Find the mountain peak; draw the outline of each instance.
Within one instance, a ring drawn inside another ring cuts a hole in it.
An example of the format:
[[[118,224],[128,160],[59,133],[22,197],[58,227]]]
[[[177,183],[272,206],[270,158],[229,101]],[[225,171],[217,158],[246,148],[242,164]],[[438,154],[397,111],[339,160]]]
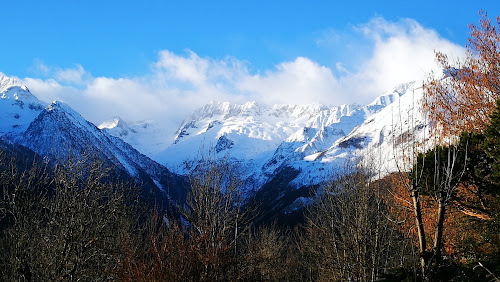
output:
[[[4,74],[0,72],[0,98],[6,101],[10,100],[17,103],[25,103],[35,105],[38,107],[44,103],[32,94],[29,90],[21,81],[16,78],[10,77],[5,76]]]
[[[38,115],[44,108],[46,104],[36,98],[18,79],[5,76],[2,72],[0,75],[0,136],[7,135],[16,134],[25,130],[28,126]]]
[[[0,93],[3,93],[13,87],[18,87],[25,91],[28,91],[27,87],[19,80],[15,78],[6,76],[2,73],[0,71]]]
[[[103,122],[97,127],[100,129],[112,129],[118,127],[123,127],[120,125],[127,124],[119,117],[114,117],[111,119]]]
[[[53,101],[52,103],[45,107],[45,110],[49,112],[56,111],[62,111],[70,114],[74,116],[80,116],[80,114],[75,111],[70,107],[66,104],[62,102],[58,101]]]

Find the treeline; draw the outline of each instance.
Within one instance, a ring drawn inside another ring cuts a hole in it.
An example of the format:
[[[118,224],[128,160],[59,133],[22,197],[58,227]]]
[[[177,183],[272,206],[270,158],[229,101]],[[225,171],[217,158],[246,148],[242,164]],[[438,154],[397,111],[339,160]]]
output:
[[[307,224],[291,230],[272,224],[255,227],[256,207],[243,205],[241,194],[241,183],[228,162],[202,158],[189,178],[190,189],[185,203],[174,210],[161,213],[141,197],[138,189],[132,185],[114,180],[109,176],[110,169],[96,157],[70,158],[62,164],[52,165],[34,162],[21,162],[2,153],[0,157],[1,190],[0,209],[0,281],[94,281],[109,280],[132,281],[305,281],[354,279],[359,281],[379,279],[399,269],[410,269],[412,261],[411,244],[390,220],[386,200],[386,187],[379,182],[371,184],[367,172],[358,171],[345,174],[328,184],[307,213]]]
[[[500,245],[498,229],[498,206],[490,210],[488,221],[453,215],[445,225],[445,254],[422,274],[417,239],[413,226],[414,219],[407,205],[400,201],[404,196],[398,175],[374,181],[373,168],[356,166],[348,164],[317,192],[312,204],[304,211],[305,223],[291,228],[271,224],[257,224],[258,207],[245,205],[242,200],[241,183],[229,162],[212,158],[202,158],[189,178],[189,189],[186,202],[169,210],[160,211],[140,196],[138,187],[110,178],[110,169],[96,157],[71,158],[61,164],[53,165],[34,162],[23,163],[2,153],[0,157],[1,190],[0,211],[0,280],[7,281],[282,281],[391,281],[449,280],[480,281],[491,271],[498,271],[498,258]],[[430,206],[422,208],[431,210],[432,199],[423,197],[422,202]],[[431,227],[433,219],[424,213],[426,227]],[[480,261],[486,268],[476,267]],[[479,238],[490,242],[473,241]]]

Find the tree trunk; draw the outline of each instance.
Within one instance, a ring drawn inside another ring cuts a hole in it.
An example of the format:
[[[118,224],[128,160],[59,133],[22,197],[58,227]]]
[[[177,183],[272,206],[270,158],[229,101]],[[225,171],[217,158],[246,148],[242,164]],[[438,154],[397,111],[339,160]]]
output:
[[[434,241],[433,251],[436,258],[439,258],[442,246],[442,242],[443,230],[444,222],[446,207],[445,203],[443,199],[440,199],[439,202],[437,219],[435,232]]]
[[[425,268],[427,264],[426,256],[425,253],[427,246],[426,247],[426,242],[422,217],[421,205],[419,199],[419,194],[417,190],[413,188],[412,192],[411,197],[413,201],[413,208],[415,216],[415,222],[417,229],[417,234],[419,242],[420,261],[421,263],[422,272],[424,275]]]

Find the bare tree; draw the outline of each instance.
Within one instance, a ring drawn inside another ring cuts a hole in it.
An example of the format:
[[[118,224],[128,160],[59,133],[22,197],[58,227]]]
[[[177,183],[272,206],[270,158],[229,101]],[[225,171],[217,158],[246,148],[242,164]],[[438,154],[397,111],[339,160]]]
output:
[[[398,242],[402,242],[401,236],[389,218],[387,207],[384,201],[385,187],[379,183],[371,182],[371,174],[365,169],[349,165],[326,185],[310,211],[308,218],[308,228],[310,249],[314,252],[313,256],[317,258],[316,265],[318,280],[375,281],[391,269],[401,266],[401,262],[396,255],[402,247]]]
[[[77,281],[107,280],[115,276],[121,260],[120,245],[129,228],[128,216],[124,198],[126,185],[105,181],[108,169],[96,157],[79,160],[72,158],[49,169],[44,165],[34,164],[31,169],[17,172],[15,164],[8,166],[9,170],[3,170],[3,184],[2,215],[6,222],[2,229],[0,262],[2,266],[2,279],[10,281]]]
[[[244,250],[242,253],[242,261],[239,265],[241,268],[241,280],[246,281],[286,281],[292,279],[291,270],[294,266],[289,259],[289,253],[291,234],[282,230],[274,224],[267,226],[263,226],[246,236],[244,242]],[[293,277],[295,280],[299,277]]]
[[[419,178],[418,183],[418,187],[426,193],[431,195],[437,205],[435,213],[436,217],[433,240],[432,250],[426,250],[426,267],[430,267],[431,264],[440,260],[443,245],[442,241],[444,229],[444,224],[447,208],[455,196],[456,189],[460,183],[463,175],[467,166],[467,145],[461,151],[458,147],[459,143],[449,144],[447,147],[437,146],[424,154],[419,154],[418,161],[414,166],[412,173],[412,178]]]
[[[191,241],[197,249],[199,262],[203,265],[199,280],[227,280],[231,271],[235,271],[233,263],[238,253],[238,240],[248,228],[251,217],[251,210],[244,208],[241,191],[242,183],[238,176],[236,168],[225,158],[216,158],[214,154],[209,153],[208,157],[204,156],[196,163],[189,177],[190,185],[185,206],[180,212],[189,225]]]

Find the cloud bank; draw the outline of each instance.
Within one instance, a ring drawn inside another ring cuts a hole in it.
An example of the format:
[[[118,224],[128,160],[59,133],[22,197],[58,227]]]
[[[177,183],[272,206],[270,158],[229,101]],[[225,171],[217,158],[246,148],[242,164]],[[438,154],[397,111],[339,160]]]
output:
[[[362,55],[368,59],[357,65],[348,65],[349,60],[336,62],[331,66],[322,65],[305,57],[298,57],[290,61],[283,62],[268,70],[251,71],[251,64],[233,57],[218,59],[198,56],[195,52],[188,50],[182,55],[166,50],[159,51],[156,62],[152,63],[149,72],[141,76],[116,78],[106,77],[94,77],[79,64],[67,69],[55,68],[39,63],[37,69],[43,71],[45,78],[23,78],[24,83],[42,100],[47,101],[59,100],[67,103],[93,123],[97,124],[113,116],[119,116],[129,121],[152,120],[174,126],[185,118],[193,110],[213,100],[228,101],[238,103],[253,101],[263,104],[293,104],[316,103],[335,105],[350,103],[368,103],[379,95],[400,83],[424,79],[432,71],[439,73],[434,57],[434,51],[438,50],[457,57],[463,56],[465,52],[463,48],[443,38],[433,30],[424,28],[414,20],[406,19],[393,22],[377,17],[364,24],[353,27],[353,31],[363,38],[361,42],[370,46],[371,53]],[[321,38],[322,42],[328,42],[328,38]]]

